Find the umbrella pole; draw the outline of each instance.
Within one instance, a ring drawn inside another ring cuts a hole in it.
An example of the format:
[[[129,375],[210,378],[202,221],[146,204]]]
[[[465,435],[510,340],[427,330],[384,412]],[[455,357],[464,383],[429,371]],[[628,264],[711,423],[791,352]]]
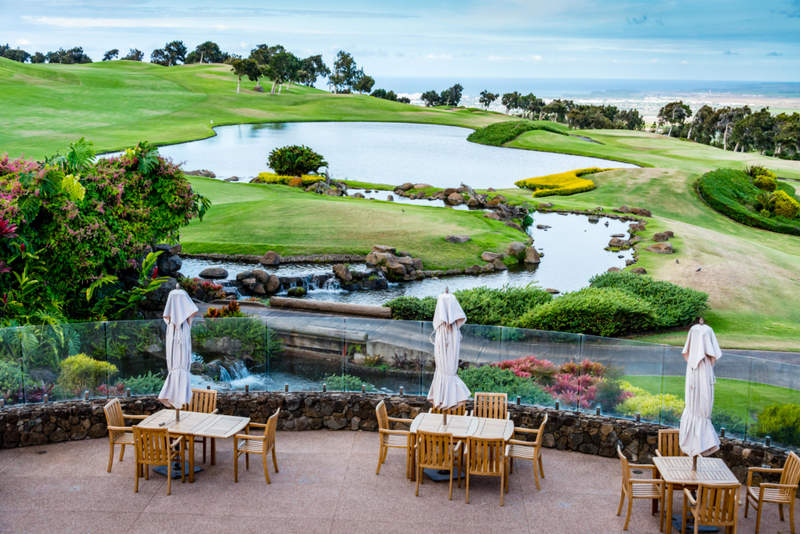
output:
[[[695,471],[697,470],[697,465],[698,457],[696,454],[692,459],[692,470]]]
[[[176,409],[176,422],[180,422],[180,409]]]

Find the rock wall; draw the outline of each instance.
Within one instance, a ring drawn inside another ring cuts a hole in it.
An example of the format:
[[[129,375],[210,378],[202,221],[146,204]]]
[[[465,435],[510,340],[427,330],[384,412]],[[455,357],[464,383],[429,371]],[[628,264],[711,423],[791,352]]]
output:
[[[378,426],[374,407],[384,399],[390,417],[412,418],[431,407],[423,396],[391,396],[351,393],[221,393],[217,399],[220,414],[248,417],[261,424],[279,407],[282,413],[278,421],[278,429],[284,431],[298,431],[322,429],[376,431]],[[609,417],[510,404],[511,418],[518,427],[537,428],[545,414],[549,415],[543,442],[544,447],[609,457],[615,457],[617,444],[621,444],[626,455],[635,462],[650,463],[657,445],[657,432],[663,426]],[[107,435],[103,406],[106,399],[96,399],[88,402],[78,401],[5,407],[0,413],[0,449],[93,438],[101,438]],[[747,467],[766,465],[781,467],[788,454],[782,449],[724,438],[715,456],[722,458],[741,481],[746,479]],[[163,408],[153,396],[120,398],[124,414],[150,414]],[[394,426],[400,430],[406,426],[398,423]]]

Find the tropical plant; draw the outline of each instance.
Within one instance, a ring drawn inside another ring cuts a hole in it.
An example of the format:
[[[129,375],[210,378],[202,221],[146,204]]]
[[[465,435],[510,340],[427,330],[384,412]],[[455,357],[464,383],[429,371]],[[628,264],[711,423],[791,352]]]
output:
[[[136,395],[146,395],[160,392],[164,384],[165,380],[159,375],[154,374],[149,370],[146,374],[128,378],[123,381],[125,388],[131,389],[131,394]]]
[[[241,311],[238,301],[231,301],[228,305],[221,308],[208,308],[203,316],[205,318],[210,318],[214,319],[223,318],[249,317],[249,315]]]
[[[472,392],[483,392],[506,393],[513,399],[519,396],[524,404],[551,405],[553,401],[550,395],[528,378],[519,377],[511,369],[502,369],[496,366],[486,365],[459,370],[458,375]]]
[[[101,383],[109,381],[119,371],[115,365],[94,359],[83,353],[67,357],[61,363],[61,374],[58,379],[58,384],[65,393],[80,396],[86,391],[95,392]]]
[[[303,145],[291,145],[285,147],[273,149],[269,155],[268,164],[277,174],[282,175],[300,176],[318,172],[321,167],[327,167],[328,163],[324,160],[322,156],[311,149]]]
[[[31,382],[29,378],[25,377],[20,362],[4,361],[0,360],[0,397],[6,400],[6,402],[12,402],[21,397],[22,388],[24,383]]]
[[[327,389],[333,391],[361,391],[363,385],[366,392],[374,392],[378,389],[373,385],[364,381],[359,377],[346,374],[330,374],[324,376],[320,381],[325,384]]]

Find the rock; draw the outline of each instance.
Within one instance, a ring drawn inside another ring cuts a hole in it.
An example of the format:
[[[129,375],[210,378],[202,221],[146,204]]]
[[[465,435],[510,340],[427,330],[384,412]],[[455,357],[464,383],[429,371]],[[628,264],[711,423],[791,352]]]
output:
[[[373,245],[371,249],[372,252],[382,253],[395,254],[397,253],[396,249],[397,248],[384,245]]]
[[[501,218],[497,213],[493,212],[489,212],[484,214],[484,218],[487,218],[496,220],[500,220]]]
[[[449,235],[445,237],[445,241],[452,243],[463,243],[467,242],[471,240],[471,237],[467,235]]]
[[[536,264],[540,263],[540,256],[538,252],[535,248],[531,246],[526,249],[524,263],[529,264]]]
[[[473,265],[472,267],[467,267],[469,268],[464,269],[464,273],[467,274],[476,274],[482,272],[482,267],[477,265]]]
[[[387,196],[387,201],[391,202],[395,201],[394,200],[393,194],[392,196],[391,194]]]
[[[355,198],[364,199],[365,197],[362,193],[358,192],[357,192],[351,196],[353,197],[351,198]]]
[[[515,229],[521,232],[524,232],[523,228],[518,224],[511,221],[508,221],[503,224],[506,226]]]
[[[499,257],[491,262],[491,264],[494,268],[494,270],[499,271],[503,271],[509,269]]]
[[[270,275],[270,276],[265,288],[268,293],[275,293],[279,291],[281,287],[280,279],[275,275]]]
[[[252,271],[247,271],[239,273],[236,276],[236,280],[241,282],[242,281],[248,278],[255,278],[255,276]]]
[[[464,202],[463,196],[459,193],[455,192],[447,196],[447,199],[450,203],[455,204],[460,204]]]
[[[538,205],[538,208],[551,208],[555,205],[552,203],[542,203]]]
[[[675,237],[674,236],[674,232],[672,231],[666,231],[662,233],[669,238]]]
[[[447,188],[445,189],[444,189],[442,193],[443,193],[445,197],[447,197],[452,194],[454,193],[458,193],[458,189],[454,188]]]
[[[412,263],[415,270],[421,271],[424,269],[424,265],[421,259],[419,258],[413,258],[413,259]]]
[[[463,274],[463,271],[460,269],[449,269],[444,272],[445,277],[446,276],[451,276]]]
[[[297,176],[292,178],[291,178],[288,183],[289,188],[290,187],[303,187],[303,182],[302,177]]]
[[[259,296],[266,295],[266,291],[264,285],[264,284],[256,282],[256,283],[251,284],[248,288],[254,295]],[[234,301],[236,296],[231,295]]]
[[[625,236],[625,234],[612,234],[611,237],[614,238],[624,238]]]
[[[262,86],[258,85],[252,88],[253,91],[262,93],[264,92],[264,88]]]
[[[330,196],[343,196],[344,192],[342,189],[332,187],[326,190],[325,190],[324,194]]]
[[[224,179],[225,182],[238,182],[239,180],[240,179],[236,176],[234,176]]]
[[[473,198],[469,198],[469,199],[467,202],[467,206],[475,208],[480,206],[480,204],[477,199]]]
[[[163,252],[158,258],[156,263],[159,276],[168,276],[178,272],[182,265],[182,261],[180,257],[176,255],[170,255],[165,252]]]
[[[503,195],[501,194],[497,194],[499,195],[495,195],[492,200],[497,200],[501,202],[507,202],[507,198]]]
[[[397,262],[408,268],[409,267],[413,267],[413,259],[409,256],[400,256],[396,258]]]
[[[663,243],[658,243],[651,245],[646,248],[647,251],[659,254],[672,254],[674,251],[671,243],[667,242],[661,242]]]
[[[487,192],[495,192],[496,190],[494,188],[490,187],[487,190]]]
[[[491,272],[495,270],[494,268],[494,264],[493,263],[489,263],[482,266],[481,269],[482,272]]]
[[[267,251],[264,255],[259,261],[262,265],[279,265],[281,262],[281,256],[273,251]]]
[[[407,191],[414,188],[414,185],[411,183],[404,183],[396,188],[395,191]]]
[[[495,253],[487,251],[486,251],[481,254],[481,259],[482,259],[487,262],[492,262],[497,259],[501,259],[501,261],[504,257],[504,254],[500,253]]]
[[[625,248],[630,246],[630,243],[626,240],[621,239],[615,237],[610,240],[608,244],[608,247],[617,248]]]
[[[216,174],[211,171],[203,169],[204,170],[195,170],[186,172],[185,170],[184,175],[199,176],[212,178],[216,178]]]
[[[647,274],[647,272],[645,268],[641,267],[636,267],[632,269],[631,268],[631,272],[635,274]]]
[[[426,193],[424,191],[420,191],[413,195],[413,198],[418,199],[423,199],[426,197]]]
[[[653,236],[653,240],[656,242],[663,242],[668,241],[669,237],[664,233],[655,233]]]
[[[551,294],[559,294],[560,292],[561,291],[552,288],[548,288],[544,290]]]
[[[179,244],[158,244],[154,247],[156,252],[162,252],[161,257],[173,256],[181,253],[183,247]]]
[[[631,259],[627,259],[625,260],[626,264],[626,268],[627,267],[634,264],[635,262],[636,261]]]
[[[616,267],[611,267],[606,271],[609,272],[620,272],[621,270],[620,268]]]
[[[398,251],[394,254],[398,257],[405,257],[412,258],[412,254],[406,251]]]
[[[403,264],[399,263],[398,259],[394,258],[386,262],[387,272],[390,278],[402,278],[407,272],[405,267]]]
[[[306,295],[307,293],[305,288],[303,287],[293,287],[289,289],[288,288],[287,295],[290,297],[302,297]]]
[[[374,266],[383,264],[394,258],[393,253],[371,252],[366,256],[365,261],[368,266]]]
[[[486,205],[491,207],[495,207],[501,204],[501,202],[499,199],[495,198],[494,198],[485,203],[487,204]],[[477,205],[477,200],[476,203]]]
[[[550,228],[552,227],[547,225],[541,224],[538,224],[535,228],[545,230]]]
[[[599,221],[599,217],[593,215],[588,217],[588,221],[591,223],[598,223]]]
[[[637,232],[644,231],[646,226],[642,223],[633,223],[629,225],[629,231],[632,232]]]
[[[198,362],[192,362],[190,366],[190,373],[193,374],[198,375],[203,373],[204,369],[204,367],[202,363]]]
[[[349,282],[353,280],[352,274],[345,264],[335,264],[332,269],[337,278],[343,281]]]
[[[261,284],[267,284],[270,278],[270,274],[263,270],[259,269],[254,269],[252,273],[257,282]]]
[[[652,215],[650,211],[646,209],[640,208],[634,208],[630,210],[630,211],[635,214],[641,216],[648,217],[652,217]]]
[[[418,183],[413,185],[413,189],[419,190],[420,189],[430,188],[433,187],[429,184],[423,183]]]
[[[627,214],[631,212],[630,208],[626,205],[624,205],[619,208],[618,212]]]
[[[228,271],[222,268],[207,268],[200,272],[199,276],[202,278],[215,280],[218,279],[228,279]]]
[[[519,242],[513,242],[508,244],[507,250],[507,254],[521,261],[524,260],[525,253],[527,247],[525,243]]]

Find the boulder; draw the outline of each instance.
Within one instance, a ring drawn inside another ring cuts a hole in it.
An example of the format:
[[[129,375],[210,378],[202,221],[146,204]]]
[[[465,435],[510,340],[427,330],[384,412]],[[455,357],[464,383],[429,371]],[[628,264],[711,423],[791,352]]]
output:
[[[615,237],[610,240],[608,244],[608,247],[615,248],[625,248],[630,246],[630,242],[629,241],[618,238]]]
[[[525,254],[524,263],[529,264],[537,264],[541,262],[540,256],[538,252],[535,248],[531,246],[526,248]]]
[[[492,262],[497,259],[501,259],[501,261],[504,257],[504,254],[500,253],[495,253],[487,251],[486,251],[481,254],[481,259],[482,259],[487,262]]]
[[[344,193],[342,189],[332,187],[325,190],[324,194],[330,196],[343,196]]]
[[[262,265],[279,265],[281,262],[281,256],[273,251],[267,251],[264,255],[259,261]]]
[[[406,251],[398,251],[394,254],[398,257],[405,257],[412,258],[412,254]]]
[[[423,183],[418,183],[413,185],[413,189],[418,189],[416,190],[423,189],[433,187],[429,184]]]
[[[337,278],[343,281],[349,282],[353,280],[352,274],[345,264],[335,264],[332,269]]]
[[[481,269],[482,272],[491,272],[495,270],[494,264],[493,263],[490,263],[483,265]]]
[[[366,256],[365,261],[368,266],[373,266],[382,264],[394,259],[394,255],[392,253],[372,252]]]
[[[495,192],[496,190],[494,188],[490,187],[487,190],[487,192]]]
[[[424,265],[421,259],[419,258],[413,258],[413,262],[412,263],[415,270],[421,271],[424,269]]]
[[[182,265],[182,261],[180,257],[176,255],[167,255],[166,253],[162,253],[158,258],[156,263],[159,276],[168,276],[178,272]]]
[[[399,256],[401,257],[396,257],[395,261],[408,268],[409,267],[413,267],[413,260],[411,257],[407,256]]]
[[[275,275],[270,275],[270,276],[265,288],[268,293],[275,293],[279,291],[281,287],[280,279]]]
[[[395,254],[397,253],[396,249],[397,248],[384,245],[373,245],[371,249],[372,252]]]
[[[507,202],[507,198],[503,195],[501,194],[497,194],[499,195],[495,195],[492,200],[498,200],[501,202]]]
[[[388,195],[386,200],[393,203],[394,199],[393,195],[389,194],[391,195]]]
[[[521,242],[513,242],[508,245],[507,250],[507,254],[519,260],[524,260],[525,253],[527,248],[526,244]]]
[[[480,203],[477,199],[473,198],[469,198],[467,202],[467,206],[475,208],[480,207]]]
[[[675,237],[674,236],[674,232],[669,230],[662,233],[669,238]]]
[[[366,197],[362,194],[363,193],[357,192],[352,195],[352,198],[356,198],[363,199]]]
[[[495,271],[503,271],[508,269],[508,268],[505,264],[500,258],[497,258],[491,262],[491,265],[493,265]]]
[[[442,191],[442,192],[445,197],[447,197],[450,195],[454,193],[456,193],[459,191],[455,188],[447,188]]]
[[[486,203],[487,206],[494,207],[499,206],[497,205],[501,204],[501,201],[495,197],[487,202]]]
[[[396,188],[395,191],[399,190],[400,191],[407,191],[414,188],[414,185],[411,183],[404,183]]]
[[[484,218],[487,218],[496,220],[500,220],[501,218],[497,213],[493,212],[488,212],[484,214]]]
[[[555,205],[552,203],[542,203],[538,205],[538,208],[551,208]]]
[[[648,217],[652,217],[652,215],[650,211],[646,209],[640,208],[634,208],[630,210],[630,211],[635,214],[641,216]]]
[[[228,271],[222,268],[206,268],[198,275],[202,278],[215,280],[218,279],[228,279]]]
[[[174,278],[170,278],[160,285],[159,288],[154,291],[147,293],[139,306],[142,310],[149,311],[163,311],[165,305],[170,291],[175,290],[178,281]]]
[[[645,229],[645,224],[643,223],[631,223],[629,226],[629,231],[632,232],[637,232],[644,231]]]
[[[216,174],[211,171],[203,169],[204,170],[195,170],[186,172],[185,170],[184,175],[199,176],[211,178],[216,178]]]
[[[238,273],[236,276],[236,280],[241,282],[242,281],[249,278],[255,278],[253,271],[246,271],[244,272]]]
[[[631,272],[635,274],[647,274],[647,272],[645,268],[641,267],[636,267],[632,269],[631,268]]]
[[[270,274],[263,270],[259,269],[254,269],[252,273],[257,282],[261,284],[267,284],[270,276]]]
[[[449,235],[445,237],[445,241],[452,243],[463,243],[467,242],[471,240],[471,237],[467,235]]]
[[[664,233],[655,233],[653,236],[653,240],[656,242],[663,242],[668,241],[669,237]]]
[[[671,242],[663,242],[661,243],[656,243],[647,247],[646,249],[647,251],[659,254],[671,254],[674,252]]]
[[[609,272],[620,272],[621,270],[620,268],[616,267],[611,267],[606,271]]]
[[[224,179],[224,181],[229,182],[238,182],[239,180],[240,179],[236,176],[234,176]]]
[[[261,296],[266,295],[266,291],[264,285],[264,284],[256,282],[256,283],[249,285],[248,288],[251,292],[252,293],[257,296]]]
[[[588,221],[591,223],[598,223],[600,218],[594,215],[592,215],[588,217]]]
[[[561,291],[552,288],[548,288],[544,290],[551,294],[559,294],[560,292]]]
[[[292,178],[291,178],[289,182],[288,181],[288,186],[293,187],[303,187],[303,182],[302,177],[297,176]]]
[[[508,221],[503,224],[506,226],[515,229],[521,232],[524,232],[523,228],[518,224],[511,221]]]
[[[460,269],[449,269],[444,272],[445,277],[446,276],[452,276],[456,275],[463,274],[464,271]]]
[[[467,274],[476,274],[482,272],[482,267],[477,265],[473,265],[472,267],[467,267],[469,268],[464,269],[464,273]]]
[[[447,199],[450,203],[455,204],[460,204],[464,201],[463,197],[460,193],[454,192],[447,196]]]
[[[253,91],[262,93],[264,92],[264,88],[262,86],[258,85],[252,88]]]
[[[305,288],[303,287],[293,287],[288,289],[287,294],[290,297],[301,297],[305,296],[307,292]]]
[[[405,266],[397,261],[397,259],[393,259],[388,261],[386,265],[387,269],[387,273],[390,278],[402,278],[407,272]]]
[[[551,226],[542,224],[537,224],[536,228],[539,229],[545,230],[551,228]]]
[[[155,252],[162,252],[161,257],[173,256],[181,253],[183,247],[179,244],[157,244],[155,247]]]
[[[626,205],[622,205],[618,210],[615,210],[621,213],[625,213],[626,214],[631,212],[630,208]]]

